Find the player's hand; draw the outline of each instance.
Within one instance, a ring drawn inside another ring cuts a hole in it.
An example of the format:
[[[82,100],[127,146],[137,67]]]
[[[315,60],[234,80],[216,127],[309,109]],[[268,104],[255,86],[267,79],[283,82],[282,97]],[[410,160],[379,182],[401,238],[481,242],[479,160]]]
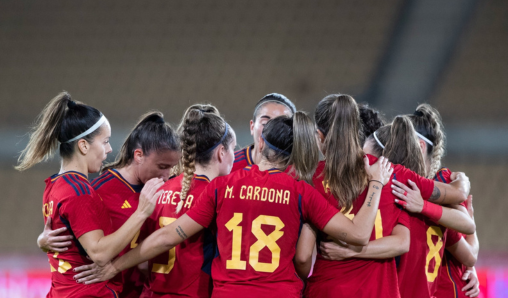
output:
[[[380,182],[384,185],[386,185],[390,178],[393,171],[393,167],[391,163],[385,157],[381,156],[375,164],[369,165],[368,157],[364,157],[365,168],[370,180],[376,180]]]
[[[464,294],[469,297],[476,297],[479,295],[480,291],[479,285],[480,286],[476,271],[474,267],[468,267],[468,268],[464,273],[462,279],[465,280],[469,280],[468,284],[462,288],[462,291],[468,291]]]
[[[74,269],[74,272],[79,273],[73,276],[77,283],[86,284],[91,284],[101,282],[108,280],[112,278],[119,273],[114,267],[110,261],[105,266],[101,267],[94,263],[87,265],[81,266]]]
[[[321,242],[320,247],[320,251],[323,258],[329,260],[334,260],[339,261],[351,258],[356,256],[362,251],[363,247],[359,246],[350,245],[342,241],[340,245],[336,243],[331,241],[332,242]]]
[[[399,204],[405,209],[410,212],[415,213],[419,213],[423,210],[424,201],[422,197],[419,189],[416,184],[412,181],[408,179],[408,184],[411,186],[409,187],[400,182],[396,180],[392,180],[393,184],[392,185],[392,193],[399,198],[395,199],[395,203]]]
[[[43,231],[38,238],[37,243],[40,248],[45,252],[51,251],[58,252],[63,252],[68,250],[68,246],[69,246],[73,243],[69,240],[73,240],[73,236],[69,235],[63,236],[57,236],[68,229],[65,227],[54,230],[51,230],[51,217],[48,217]]]
[[[145,218],[149,217],[152,213],[155,207],[156,201],[163,191],[161,190],[157,191],[164,183],[163,179],[157,178],[152,178],[145,184],[141,192],[139,200],[137,211],[141,213]]]
[[[466,201],[466,206],[468,213],[470,216],[470,217],[474,219],[474,215],[473,200],[473,196],[471,195],[469,195]]]

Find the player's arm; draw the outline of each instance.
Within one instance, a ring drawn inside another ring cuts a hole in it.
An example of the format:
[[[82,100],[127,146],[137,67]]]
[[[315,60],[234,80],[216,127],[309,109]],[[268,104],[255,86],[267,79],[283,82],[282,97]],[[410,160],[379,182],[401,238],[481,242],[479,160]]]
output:
[[[434,189],[431,196],[427,199],[430,201],[437,204],[444,205],[452,205],[459,204],[465,201],[470,191],[470,182],[468,177],[464,173],[460,172],[455,172],[450,176],[453,181],[448,184],[436,181],[434,185]]]
[[[203,229],[203,226],[200,225],[186,214],[184,214],[170,225],[163,227],[154,232],[136,247],[124,255],[107,264],[98,268],[95,274],[81,278],[79,274],[75,276],[78,282],[88,284],[109,280],[117,274],[140,263],[147,261],[172,248]]]
[[[58,236],[67,230],[67,228],[63,227],[55,230],[51,230],[51,217],[47,217],[43,232],[39,236],[37,240],[37,244],[39,248],[45,252],[51,251],[58,252],[63,252],[68,250],[68,246],[72,244],[71,240],[74,238],[70,235]]]
[[[163,184],[163,179],[155,178],[148,181],[143,188],[141,193],[137,210],[134,213],[118,230],[108,236],[104,236],[103,230],[94,230],[81,235],[78,239],[90,258],[98,265],[103,266],[116,256],[129,244],[144,222],[151,214],[155,207],[155,202],[163,191],[157,191]]]
[[[457,260],[463,264],[468,267],[472,267],[476,264],[477,258],[473,252],[470,246],[463,237],[458,242],[450,246],[446,247],[446,250],[452,254]]]
[[[306,222],[302,227],[296,250],[294,261],[295,268],[298,275],[302,280],[306,280],[309,275],[312,267],[312,257],[316,244],[316,231]]]
[[[408,211],[414,213],[420,213],[437,223],[465,234],[473,234],[476,228],[475,223],[462,206],[456,208],[450,208],[442,206],[423,200],[418,186],[408,179],[409,187],[396,180],[392,180],[392,193],[399,198],[394,201]]]
[[[359,245],[367,245],[372,231],[379,204],[382,189],[389,180],[393,170],[391,163],[385,157],[381,157],[374,165],[370,166],[366,157],[365,160],[365,166],[370,178],[368,185],[368,192],[364,203],[358,212],[352,220],[348,219],[345,215],[339,212],[324,226],[323,231],[332,237],[350,244]]]
[[[391,235],[369,242],[367,246],[354,246],[340,243],[330,242],[322,242],[320,246],[321,255],[326,259],[333,260],[338,260],[338,261],[350,258],[385,259],[395,257],[403,254],[409,251],[410,245],[410,232],[408,228],[401,224],[397,224],[394,228]]]

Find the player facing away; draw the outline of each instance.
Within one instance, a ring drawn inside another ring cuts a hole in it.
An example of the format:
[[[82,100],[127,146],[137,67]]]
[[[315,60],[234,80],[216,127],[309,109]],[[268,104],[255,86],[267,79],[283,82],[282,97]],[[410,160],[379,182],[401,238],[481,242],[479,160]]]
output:
[[[403,297],[428,297],[435,296],[439,282],[439,275],[444,256],[445,249],[461,263],[470,267],[476,262],[478,250],[478,244],[475,234],[475,225],[464,207],[459,205],[454,206],[460,211],[438,206],[426,201],[420,200],[418,187],[410,182],[410,188],[396,182],[395,193],[402,200],[396,201],[402,204],[411,212],[422,213],[412,216],[412,229],[411,246],[416,249],[401,257],[399,269],[399,283]],[[425,103],[417,107],[415,114],[409,116],[418,134],[420,147],[423,154],[427,176],[433,178],[437,181],[451,182],[453,176],[449,170],[439,171],[442,156],[444,152],[444,133],[438,111]],[[470,295],[477,292],[476,276],[472,276],[472,281],[466,285],[458,286],[451,289],[455,295],[459,295],[458,291],[466,291],[472,288]],[[460,235],[451,229],[467,234],[474,234],[466,239],[461,239]],[[438,199],[436,203],[447,204],[458,204],[464,200],[453,202],[444,202]],[[406,284],[409,278],[413,284],[412,287]],[[425,282],[429,290],[425,291]]]
[[[117,279],[89,286],[79,285],[73,278],[73,268],[94,262],[103,266],[119,253],[130,241],[148,216],[152,213],[157,195],[156,191],[163,181],[159,179],[150,181],[136,211],[119,230],[113,233],[110,217],[104,204],[87,179],[88,173],[98,172],[111,148],[109,141],[111,130],[109,123],[103,114],[93,107],[77,102],[72,101],[68,93],[62,92],[50,101],[41,113],[27,146],[23,151],[17,169],[23,171],[43,160],[56,150],[59,142],[59,151],[62,159],[60,172],[46,179],[46,186],[43,197],[43,214],[45,221],[51,220],[51,229],[67,228],[66,236],[72,235],[74,240],[68,250],[61,252],[47,251],[52,275],[52,284],[47,297],[117,297],[117,292],[121,290],[121,280]]]
[[[250,132],[253,137],[253,144],[235,152],[235,162],[233,166],[232,172],[258,163],[260,158],[259,150],[255,149],[264,127],[270,119],[283,115],[291,117],[296,111],[295,105],[284,95],[276,93],[272,93],[266,95],[258,101],[254,109],[253,117],[250,121]]]
[[[257,147],[263,157],[258,165],[248,166],[227,176],[215,178],[206,188],[195,206],[170,225],[156,231],[131,252],[117,259],[98,273],[96,281],[115,276],[117,271],[127,268],[170,249],[206,227],[213,225],[217,230],[218,255],[212,263],[212,275],[214,283],[213,297],[236,297],[240,294],[245,297],[300,297],[303,284],[296,274],[293,261],[300,228],[304,221],[310,222],[330,235],[348,243],[363,245],[367,243],[373,226],[383,185],[388,181],[392,171],[390,163],[382,157],[374,166],[365,165],[370,176],[368,198],[354,220],[350,220],[328,203],[317,191],[304,181],[298,181],[281,171],[290,164],[301,178],[310,181],[318,160],[314,124],[304,113],[298,112],[291,118],[283,116],[272,119],[264,128]]]
[[[214,106],[197,104],[188,108],[182,120],[180,135],[183,155],[181,164],[183,172],[178,176],[167,181],[161,188],[164,192],[158,200],[153,214],[143,225],[142,234],[146,236],[171,223],[191,209],[196,203],[199,197],[211,180],[230,173],[234,158],[234,151],[236,144],[236,136],[232,129],[219,114]],[[215,236],[210,229],[205,228],[175,247],[149,260],[150,277],[141,297],[211,297],[212,281],[210,274],[211,264],[216,252],[215,248],[216,244]]]
[[[325,97],[316,107],[315,116],[320,148],[326,160],[321,162],[312,180],[316,188],[337,211],[342,210],[342,214],[354,220],[359,220],[358,215],[365,202],[369,200],[368,176],[363,167],[363,153],[360,143],[360,116],[356,102],[350,95],[334,94]],[[338,262],[325,259],[319,249],[314,269],[305,289],[305,297],[398,297],[398,290],[394,255],[383,255],[373,258],[369,251],[366,258],[354,258]],[[398,243],[399,247],[394,251],[388,253],[399,254],[409,251],[409,215],[394,204],[389,182],[382,190],[380,201],[376,214],[374,229],[369,231],[370,241],[386,237],[387,242],[392,241]],[[316,232],[306,227],[302,231],[302,235],[299,243],[296,260],[298,267],[302,267],[301,278],[307,276],[310,265],[311,254],[317,239],[322,243],[332,241],[343,242],[329,234]],[[369,156],[370,163],[376,162],[377,158]]]

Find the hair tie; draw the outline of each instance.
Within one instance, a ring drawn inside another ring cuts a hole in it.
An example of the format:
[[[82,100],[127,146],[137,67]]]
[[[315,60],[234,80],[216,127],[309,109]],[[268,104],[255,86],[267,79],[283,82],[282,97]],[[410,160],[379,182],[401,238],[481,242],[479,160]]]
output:
[[[286,156],[289,156],[290,154],[290,153],[275,146],[268,142],[265,137],[264,134],[261,134],[261,136],[267,146],[271,149],[277,152]]]
[[[379,145],[381,147],[384,149],[385,147],[378,138],[376,133],[377,131],[373,133],[373,135],[376,141]]]
[[[75,101],[71,100],[69,96],[67,95],[64,96],[67,97],[69,101],[67,102],[67,106],[69,109],[73,109],[77,107],[77,103]]]
[[[229,126],[226,122],[225,124],[225,130],[224,134],[219,141],[210,148],[204,152],[202,154],[206,155],[212,151],[222,143],[228,134],[228,128]]]
[[[424,115],[424,113],[418,110],[414,112],[415,117],[416,116],[423,117]]]

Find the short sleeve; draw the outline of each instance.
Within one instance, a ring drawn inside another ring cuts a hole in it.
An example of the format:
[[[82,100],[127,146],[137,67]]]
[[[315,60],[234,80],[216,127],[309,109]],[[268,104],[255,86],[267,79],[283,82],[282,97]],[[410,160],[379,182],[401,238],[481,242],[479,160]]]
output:
[[[428,200],[431,196],[434,189],[434,184],[435,184],[434,180],[423,177],[414,172],[410,170],[405,168],[404,170],[405,172],[405,176],[409,180],[413,181],[417,186],[420,191],[421,195],[424,200]],[[399,179],[400,182],[405,183],[408,185],[407,181],[400,181]]]
[[[404,210],[402,210],[397,220],[397,224],[400,224],[410,229],[410,217],[408,213]]]
[[[69,225],[77,240],[79,238],[84,234],[96,230],[103,230],[105,235],[110,232],[111,226],[111,220],[104,204],[98,195],[91,194],[93,195],[83,195],[70,198],[64,202],[62,202],[63,206],[63,210],[60,211],[63,218],[64,224]]]
[[[334,216],[340,211],[330,204],[319,192],[309,185],[302,181],[297,183],[301,184],[302,190],[299,194],[299,206],[301,209],[302,214],[305,221],[308,221],[315,225],[321,231],[331,219]]]
[[[454,245],[458,242],[459,242],[462,237],[461,233],[451,229],[447,229],[446,234],[446,238],[445,247],[448,247]]]
[[[448,184],[448,183],[452,182],[451,177],[452,172],[447,168],[442,168],[436,173],[435,180],[437,181]]]
[[[186,213],[188,216],[199,224],[204,227],[208,227],[214,219],[216,212],[216,204],[217,190],[216,185],[213,180],[204,190],[198,199],[195,205],[188,211]]]

